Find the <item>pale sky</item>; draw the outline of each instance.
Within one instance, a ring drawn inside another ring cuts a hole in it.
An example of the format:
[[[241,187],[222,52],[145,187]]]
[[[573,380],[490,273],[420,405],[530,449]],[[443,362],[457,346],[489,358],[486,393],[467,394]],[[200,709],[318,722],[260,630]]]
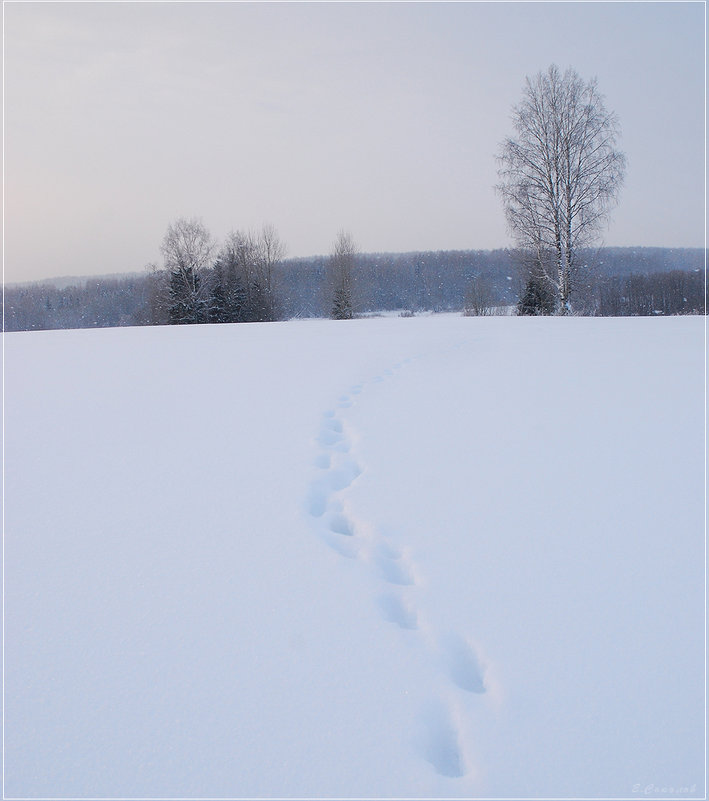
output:
[[[178,216],[199,216],[216,237],[269,222],[276,227],[291,257],[327,253],[339,229],[350,231],[363,252],[495,248],[511,245],[495,185],[499,144],[511,132],[510,111],[520,99],[525,78],[555,63],[562,69],[572,66],[585,80],[596,76],[608,108],[619,114],[628,164],[626,182],[603,243],[621,246],[704,247],[705,241],[705,7],[703,2],[344,3],[6,2],[4,8],[5,281],[26,281],[54,276],[133,272],[160,258],[159,247],[167,225]]]

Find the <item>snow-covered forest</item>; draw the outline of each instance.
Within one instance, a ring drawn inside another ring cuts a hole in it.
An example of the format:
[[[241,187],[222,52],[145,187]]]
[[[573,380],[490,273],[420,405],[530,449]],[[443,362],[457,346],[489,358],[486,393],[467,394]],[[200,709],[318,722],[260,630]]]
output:
[[[475,309],[485,314],[515,312],[524,288],[524,275],[517,252],[503,249],[492,251],[449,251],[391,254],[356,254],[356,267],[360,312],[371,313],[394,310],[414,312]],[[574,309],[577,314],[611,316],[704,313],[704,251],[699,249],[627,248],[604,248],[583,253],[588,266],[576,291]],[[156,274],[145,272],[118,277],[69,279],[5,286],[3,301],[4,323],[6,331],[167,324],[168,318],[156,302]],[[278,319],[329,316],[328,300],[324,291],[328,256],[282,260],[274,268],[274,293]]]

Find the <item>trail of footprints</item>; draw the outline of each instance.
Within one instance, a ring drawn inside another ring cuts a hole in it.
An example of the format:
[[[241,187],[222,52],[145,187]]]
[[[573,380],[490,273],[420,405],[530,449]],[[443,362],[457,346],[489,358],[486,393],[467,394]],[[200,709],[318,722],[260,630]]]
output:
[[[346,410],[352,407],[367,385],[362,383],[350,388],[349,392],[340,396],[335,408],[324,412],[316,440],[320,449],[315,461],[317,474],[311,485],[307,503],[308,511],[315,521],[317,533],[327,545],[345,558],[358,559],[381,580],[381,591],[376,600],[376,607],[383,619],[405,632],[416,632],[422,647],[435,649],[441,665],[451,683],[460,691],[480,696],[487,692],[484,666],[474,648],[463,638],[451,632],[445,636],[423,637],[420,630],[422,622],[414,600],[417,581],[415,566],[406,551],[392,544],[371,525],[355,519],[348,507],[347,490],[363,471],[352,452],[352,438],[346,423]],[[418,746],[420,753],[440,775],[452,778],[463,777],[468,771],[456,708],[440,698],[435,698],[421,714],[422,732]],[[388,379],[412,360],[407,359],[372,379],[371,384],[378,384]]]

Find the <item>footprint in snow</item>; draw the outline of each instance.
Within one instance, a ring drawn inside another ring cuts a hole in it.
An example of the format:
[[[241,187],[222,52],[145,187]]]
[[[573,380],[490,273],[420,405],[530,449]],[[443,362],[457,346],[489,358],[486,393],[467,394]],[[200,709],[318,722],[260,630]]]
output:
[[[330,468],[331,464],[331,456],[328,452],[323,452],[316,457],[315,462],[315,466],[321,469],[325,470]]]
[[[342,422],[334,417],[325,417],[321,425],[320,431],[317,440],[320,445],[327,448],[332,448],[344,442],[344,431]]]
[[[343,426],[342,422],[333,415],[328,415],[324,415],[325,419],[323,425],[323,429],[342,434],[343,430]]]
[[[375,553],[374,557],[374,561],[377,565],[381,575],[384,580],[391,584],[406,586],[412,585],[416,583],[412,568],[407,559],[399,552],[386,544],[381,544]]]
[[[484,669],[474,647],[457,634],[451,634],[441,640],[441,648],[450,678],[461,690],[478,694],[484,694],[487,690],[484,679]]]
[[[318,444],[324,447],[331,448],[343,441],[343,434],[327,427],[323,427],[320,432],[317,439]]]
[[[385,541],[381,541],[378,545],[376,551],[377,555],[381,558],[393,560],[400,559],[403,555],[400,549],[393,545]]]
[[[318,518],[323,516],[326,510],[330,496],[335,492],[341,491],[347,488],[362,474],[362,470],[354,460],[345,454],[333,465],[332,459],[326,464],[325,458],[328,454],[318,456],[320,468],[326,471],[310,487],[306,505],[311,516]]]
[[[318,518],[323,516],[327,507],[327,501],[330,493],[329,489],[324,481],[318,481],[311,486],[307,501],[307,509],[311,516]]]
[[[355,537],[342,536],[329,530],[321,530],[319,535],[324,543],[341,556],[350,559],[355,559],[359,556],[361,545]]]
[[[460,743],[460,734],[453,720],[450,712],[442,702],[436,700],[431,703],[421,716],[422,727],[420,749],[423,756],[433,767],[439,775],[450,778],[460,778],[467,772],[465,762]]]
[[[350,444],[344,432],[344,428],[342,422],[336,418],[325,418],[322,424],[318,435],[316,441],[321,447],[331,451],[342,453],[347,453],[350,449]]]
[[[340,491],[346,489],[362,474],[362,470],[354,460],[347,456],[339,460],[338,467],[332,467],[328,474],[331,491]]]
[[[402,598],[392,593],[388,593],[379,597],[377,604],[384,619],[389,622],[394,623],[404,629],[413,630],[418,629],[418,616],[415,610],[409,605],[404,602]]]
[[[342,512],[337,512],[330,517],[329,528],[331,532],[345,536],[354,536],[354,526],[351,520]]]

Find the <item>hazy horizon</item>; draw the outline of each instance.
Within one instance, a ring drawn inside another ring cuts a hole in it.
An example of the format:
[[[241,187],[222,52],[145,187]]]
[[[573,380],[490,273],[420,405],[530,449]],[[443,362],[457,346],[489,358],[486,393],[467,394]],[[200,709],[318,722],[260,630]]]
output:
[[[59,289],[65,284],[70,287],[74,281],[81,282],[92,279],[111,280],[119,280],[123,278],[143,275],[152,269],[153,265],[147,264],[134,270],[112,273],[94,273],[54,275],[43,278],[12,280],[6,280],[2,283],[8,287],[26,284],[43,283],[55,284]],[[696,250],[707,251],[706,247],[686,248],[681,246],[666,248],[659,246],[631,245],[618,246],[612,245],[603,245],[602,248],[628,250],[633,251],[646,249],[651,250]],[[439,248],[435,250],[401,251],[360,251],[362,256],[383,255],[400,255],[410,253],[419,253],[456,251],[456,249]],[[326,258],[328,253],[314,253],[304,256],[293,256],[286,254],[283,261],[296,260],[306,261],[309,259]],[[460,252],[490,252],[496,250],[514,249],[513,245],[496,248],[475,248],[457,249]],[[162,264],[158,263],[157,267],[162,268]]]
[[[585,80],[595,76],[609,108],[619,115],[628,167],[625,185],[602,244],[611,247],[705,248],[705,8],[702,2],[642,3],[333,3],[311,4],[231,3],[8,3],[4,5],[5,91],[5,226],[4,281],[11,283],[58,277],[140,272],[147,263],[160,260],[159,246],[168,223],[181,216],[200,216],[216,238],[268,222],[276,226],[291,258],[326,254],[339,228],[348,229],[364,252],[488,249],[512,247],[498,196],[495,154],[511,130],[510,110],[520,99],[524,79],[553,63],[574,67]]]

